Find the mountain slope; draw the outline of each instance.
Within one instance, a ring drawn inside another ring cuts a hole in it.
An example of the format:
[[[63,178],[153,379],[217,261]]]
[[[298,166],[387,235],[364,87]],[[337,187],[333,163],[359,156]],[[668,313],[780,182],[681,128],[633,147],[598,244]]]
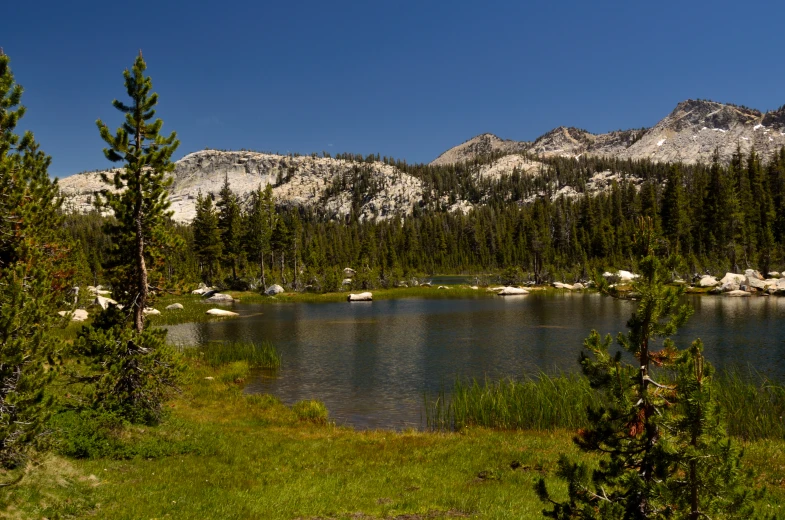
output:
[[[359,163],[335,159],[300,156],[295,157],[252,152],[230,152],[206,150],[190,154],[177,161],[172,176],[173,182],[169,190],[171,205],[175,221],[190,222],[195,214],[195,204],[198,193],[217,195],[226,177],[233,191],[243,199],[260,186],[273,185],[276,198],[283,204],[307,207],[323,213],[329,218],[344,216],[355,210],[362,218],[387,218],[411,213],[414,205],[422,201],[422,182],[383,162]],[[68,209],[80,212],[90,211],[97,192],[105,187],[100,178],[100,171],[69,176],[58,181]],[[362,194],[362,198],[356,198],[355,193]]]
[[[716,149],[721,161],[727,163],[738,148],[747,155],[753,148],[765,159],[785,145],[785,107],[764,114],[757,110],[710,101],[688,100],[678,104],[672,112],[650,129],[617,131],[598,134],[572,127],[558,127],[537,138],[533,143],[503,140],[491,134],[484,134],[446,151],[430,164],[439,165],[467,161],[494,151],[524,152],[542,157],[578,157],[584,154],[634,160],[649,159],[660,162],[680,161],[685,163],[710,162]]]

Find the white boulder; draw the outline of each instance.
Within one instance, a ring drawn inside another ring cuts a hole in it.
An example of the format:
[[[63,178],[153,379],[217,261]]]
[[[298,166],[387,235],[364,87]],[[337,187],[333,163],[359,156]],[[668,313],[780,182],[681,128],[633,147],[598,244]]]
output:
[[[352,283],[352,279],[350,278],[346,278],[342,280],[342,285],[351,285]]]
[[[94,305],[100,306],[104,311],[108,308],[110,304],[117,305],[117,302],[113,299],[98,295],[93,302],[93,306]]]
[[[730,283],[734,283],[739,284],[743,283],[746,280],[744,275],[727,272],[724,277],[719,281],[723,285]]]
[[[779,278],[781,277],[781,273],[776,271],[772,271],[767,274],[767,276],[770,278]]]
[[[639,277],[640,277],[640,275],[632,273],[628,271],[624,270],[619,270],[617,274],[617,275],[621,281],[631,281]]]
[[[350,302],[359,301],[372,301],[372,292],[363,292],[356,294],[349,294],[346,300]]]
[[[757,290],[766,290],[766,285],[762,279],[752,276],[747,276],[745,282],[747,286],[753,288]]]
[[[759,280],[762,280],[763,278],[759,272],[755,270],[751,269],[747,269],[746,271],[745,269],[745,277],[748,278],[755,278]]]
[[[284,290],[281,286],[277,284],[272,285],[266,289],[265,294],[270,296],[274,296],[280,294],[284,292]]]
[[[572,285],[572,290],[582,290],[586,287],[581,283],[579,282]]]
[[[173,303],[175,304],[168,305],[166,308],[166,310],[181,310],[184,308],[182,304],[178,303]]]
[[[356,273],[357,272],[353,269],[348,267],[343,269],[343,274],[345,278],[349,278],[353,277]]]
[[[722,292],[728,292],[738,290],[740,289],[740,284],[734,281],[729,281],[727,282],[722,284],[721,288],[720,288]]]
[[[227,294],[220,293],[216,293],[206,299],[207,301],[217,303],[230,303],[234,301],[233,297]]]
[[[59,311],[58,314],[63,317],[68,316],[66,315],[71,314],[71,321],[77,322],[81,322],[87,320],[88,316],[88,312],[83,309],[75,309],[72,314],[68,311]]]
[[[216,316],[227,316],[225,317],[234,316],[239,316],[239,314],[235,312],[230,311],[223,309],[219,309],[215,308],[217,309],[210,309],[206,311],[206,314]]]
[[[700,278],[699,285],[702,287],[713,287],[718,286],[720,282],[714,277],[709,275],[705,275]]]
[[[525,295],[529,293],[526,289],[515,287],[503,287],[497,294],[501,296],[520,295]]]
[[[160,315],[161,313],[160,311],[154,308],[153,308],[148,307],[143,310],[143,314],[148,316],[151,315]]]

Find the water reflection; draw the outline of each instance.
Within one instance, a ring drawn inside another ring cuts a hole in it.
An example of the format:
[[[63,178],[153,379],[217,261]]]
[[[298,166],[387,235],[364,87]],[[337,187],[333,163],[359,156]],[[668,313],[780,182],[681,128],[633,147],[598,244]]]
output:
[[[287,403],[310,398],[323,400],[336,421],[362,427],[393,427],[420,426],[423,393],[450,386],[456,377],[514,377],[546,371],[575,371],[582,342],[591,329],[614,335],[623,329],[634,304],[593,294],[535,293],[522,297],[456,300],[389,300],[370,303],[288,304],[271,306],[235,305],[242,318],[218,322],[170,326],[169,341],[182,344],[197,344],[212,340],[272,340],[284,359],[276,378],[258,377],[247,386],[247,392],[272,392]],[[785,381],[785,298],[764,297],[756,298],[694,297],[695,315],[675,339],[682,348],[699,336],[704,342],[708,358],[720,368],[734,366],[751,367],[771,377]]]

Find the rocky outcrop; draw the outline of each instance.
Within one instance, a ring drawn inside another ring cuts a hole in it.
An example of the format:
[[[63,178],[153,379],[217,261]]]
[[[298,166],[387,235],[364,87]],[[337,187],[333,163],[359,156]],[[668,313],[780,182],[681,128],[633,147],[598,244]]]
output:
[[[422,181],[382,162],[359,162],[311,156],[288,156],[256,152],[204,150],[187,155],[175,163],[169,194],[174,219],[179,222],[190,222],[195,215],[195,204],[198,193],[217,195],[225,177],[243,202],[253,190],[271,184],[278,204],[312,208],[330,217],[343,217],[356,210],[360,219],[377,218],[384,219],[411,213],[415,204],[419,204],[422,199]],[[60,188],[65,197],[65,208],[82,213],[93,209],[97,193],[109,187],[101,181],[100,172],[76,174],[59,180]],[[365,187],[360,205],[355,207],[355,190],[361,184]]]
[[[573,127],[558,127],[544,134],[531,143],[520,141],[505,141],[491,134],[483,134],[445,152],[430,164],[435,165],[468,161],[494,150],[516,153],[524,152],[531,156],[548,157],[578,157],[586,155],[638,160],[647,159],[659,162],[709,163],[717,149],[721,162],[728,163],[738,147],[746,155],[754,148],[765,160],[785,145],[785,107],[764,114],[757,110],[705,100],[688,100],[678,104],[675,109],[650,129],[623,130],[597,134]]]
[[[487,156],[494,152],[511,153],[519,153],[527,150],[531,143],[518,141],[504,140],[490,133],[486,133],[477,136],[461,144],[446,151],[429,164],[436,166],[466,162],[480,157]]]

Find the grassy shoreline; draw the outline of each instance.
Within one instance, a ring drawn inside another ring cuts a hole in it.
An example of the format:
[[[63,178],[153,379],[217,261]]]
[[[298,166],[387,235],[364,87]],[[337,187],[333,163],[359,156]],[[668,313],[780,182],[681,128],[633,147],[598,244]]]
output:
[[[237,374],[249,369],[235,362],[217,367],[192,361],[189,380],[181,394],[169,402],[169,418],[157,427],[126,426],[115,433],[118,442],[147,448],[89,459],[77,459],[51,454],[38,455],[19,485],[0,489],[0,517],[13,518],[249,518],[355,519],[392,518],[415,520],[427,518],[541,518],[542,506],[535,495],[531,484],[542,475],[559,495],[565,492],[563,483],[553,477],[561,453],[590,462],[595,460],[577,451],[571,441],[572,431],[563,429],[512,431],[468,427],[457,433],[406,431],[357,431],[319,420],[311,420],[267,395],[245,395]],[[744,466],[758,469],[757,484],[770,487],[765,506],[775,513],[785,504],[785,441],[745,442]]]

